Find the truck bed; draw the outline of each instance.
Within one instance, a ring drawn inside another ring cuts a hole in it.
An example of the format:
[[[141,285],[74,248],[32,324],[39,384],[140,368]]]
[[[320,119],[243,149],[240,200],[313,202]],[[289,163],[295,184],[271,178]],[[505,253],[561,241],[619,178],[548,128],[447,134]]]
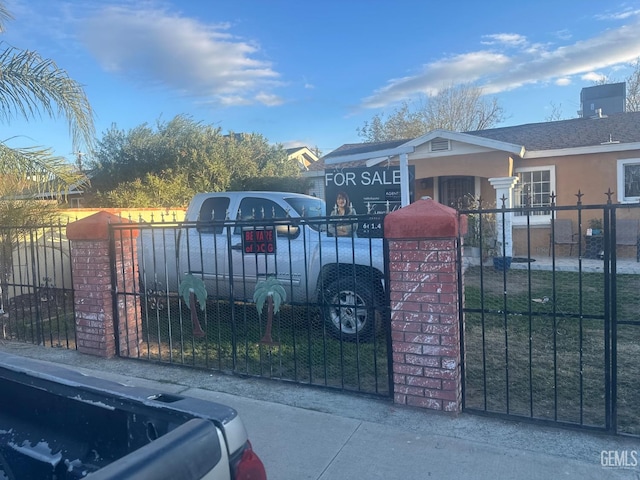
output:
[[[227,406],[192,398],[160,392],[151,389],[127,386],[89,376],[47,363],[11,355],[0,352],[0,471],[7,479],[70,479],[83,478],[92,473],[91,478],[202,478],[202,472],[227,470],[225,475],[211,478],[229,478],[230,457],[240,454],[247,441],[246,431],[235,410]]]

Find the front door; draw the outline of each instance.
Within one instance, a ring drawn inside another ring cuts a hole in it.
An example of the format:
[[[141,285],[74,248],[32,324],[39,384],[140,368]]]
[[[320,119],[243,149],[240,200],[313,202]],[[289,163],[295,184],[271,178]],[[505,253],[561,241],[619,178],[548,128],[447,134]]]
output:
[[[440,203],[454,208],[460,208],[464,209],[469,208],[469,202],[475,195],[475,177],[471,176],[441,176],[438,184],[439,200]]]

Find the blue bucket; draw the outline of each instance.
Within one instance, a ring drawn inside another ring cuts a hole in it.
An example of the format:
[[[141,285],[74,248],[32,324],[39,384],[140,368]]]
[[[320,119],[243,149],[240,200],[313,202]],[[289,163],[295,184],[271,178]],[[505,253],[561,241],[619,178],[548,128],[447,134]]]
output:
[[[499,271],[502,271],[507,270],[511,267],[512,257],[508,256],[504,257],[494,257],[493,260],[493,264],[495,269]]]

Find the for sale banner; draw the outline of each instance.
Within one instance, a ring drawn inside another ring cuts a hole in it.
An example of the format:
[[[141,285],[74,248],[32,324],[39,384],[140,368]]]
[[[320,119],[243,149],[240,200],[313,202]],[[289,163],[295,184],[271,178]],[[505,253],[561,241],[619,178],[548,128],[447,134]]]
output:
[[[401,207],[401,191],[400,166],[390,166],[388,167],[357,167],[326,170],[325,175],[325,196],[328,215],[375,215],[379,217],[357,223],[357,235],[364,237],[379,237],[382,233],[382,220],[385,215]],[[409,201],[413,203],[414,191],[415,168],[409,165]],[[340,208],[346,202],[346,208]]]

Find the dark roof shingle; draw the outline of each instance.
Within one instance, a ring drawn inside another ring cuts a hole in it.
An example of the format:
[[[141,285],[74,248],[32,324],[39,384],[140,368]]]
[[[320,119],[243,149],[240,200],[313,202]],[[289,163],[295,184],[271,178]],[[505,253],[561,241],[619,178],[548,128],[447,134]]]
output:
[[[580,118],[550,122],[528,124],[475,131],[463,132],[466,134],[525,147],[527,151],[551,150],[597,146],[611,142],[623,144],[628,143],[640,143],[640,112],[627,112],[614,114],[597,118]],[[352,155],[373,152],[396,148],[413,139],[405,139],[380,142],[376,142],[353,144],[345,144],[321,158],[311,169],[320,171],[326,168],[337,168],[337,165],[325,165],[325,160],[346,155]],[[362,160],[348,163],[352,167],[364,165],[367,161]]]
[[[343,155],[347,152],[350,155],[372,152],[394,148],[410,141],[412,139],[404,139],[400,140],[395,140],[380,142],[371,142],[355,144],[345,144],[333,151],[323,157],[324,160]]]
[[[610,141],[622,143],[633,143],[640,142],[640,112],[629,112],[613,114],[599,118],[580,118],[550,122],[529,124],[468,132],[466,134],[523,146],[529,151],[562,149],[593,146],[597,146]]]

